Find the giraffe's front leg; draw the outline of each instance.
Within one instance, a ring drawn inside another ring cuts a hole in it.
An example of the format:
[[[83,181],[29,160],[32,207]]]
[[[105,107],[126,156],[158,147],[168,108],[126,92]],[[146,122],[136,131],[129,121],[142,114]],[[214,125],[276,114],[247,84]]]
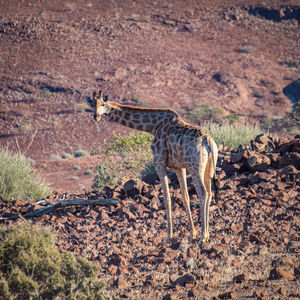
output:
[[[175,169],[180,186],[182,196],[182,200],[185,207],[189,223],[190,229],[190,239],[193,240],[196,238],[197,233],[195,229],[190,208],[190,200],[187,188],[186,177],[186,169],[184,168],[177,168],[179,169]]]
[[[164,197],[164,201],[166,209],[167,221],[168,229],[167,236],[167,240],[166,240],[168,244],[172,244],[171,243],[173,236],[172,222],[171,203],[171,199],[170,195],[169,190],[168,180],[165,167],[161,165],[156,165],[155,167],[159,177],[162,186]]]

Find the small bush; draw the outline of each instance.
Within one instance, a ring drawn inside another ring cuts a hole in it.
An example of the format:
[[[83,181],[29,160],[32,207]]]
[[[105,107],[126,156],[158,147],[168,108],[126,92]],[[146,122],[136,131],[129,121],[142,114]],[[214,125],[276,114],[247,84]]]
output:
[[[29,159],[20,154],[12,154],[6,151],[0,150],[0,197],[4,200],[8,201],[13,198],[23,200],[29,200],[31,201],[40,199],[45,197],[50,194],[50,190],[41,179],[36,172],[32,167],[32,160]]]
[[[19,133],[19,134],[24,135],[30,132],[33,128],[31,123],[24,123],[20,125],[18,129]]]
[[[89,152],[88,152],[84,150],[79,150],[75,152],[74,157],[77,157],[75,158],[80,157],[86,157],[90,155]]]
[[[138,152],[142,150],[149,149],[152,141],[154,137],[150,134],[146,132],[140,132],[136,134],[131,133],[125,137],[114,134],[114,139],[111,145],[108,149],[108,152],[117,152],[121,153],[130,152]]]
[[[95,177],[94,180],[92,187],[95,190],[100,190],[104,188],[106,186],[113,186],[116,184],[117,180],[116,176],[113,173],[106,163],[102,163],[102,164],[97,166],[96,169],[98,173]]]
[[[93,173],[93,171],[89,169],[89,170],[84,171],[84,175],[92,175]]]
[[[62,156],[63,159],[68,159],[73,158],[73,155],[68,153],[64,153]]]
[[[56,155],[53,155],[51,156],[51,160],[60,160],[61,158],[57,153]]]
[[[221,144],[236,149],[239,145],[244,144],[249,144],[252,139],[259,134],[263,133],[263,131],[258,125],[244,124],[231,124],[228,122],[222,124],[210,123],[205,123],[202,127],[214,140],[219,146]]]
[[[16,225],[4,226],[0,226],[0,299],[104,299],[103,286],[98,280],[96,268],[89,262],[83,259],[76,259],[73,254],[66,252],[61,253],[56,249],[54,236],[49,229],[35,226],[23,222]]]

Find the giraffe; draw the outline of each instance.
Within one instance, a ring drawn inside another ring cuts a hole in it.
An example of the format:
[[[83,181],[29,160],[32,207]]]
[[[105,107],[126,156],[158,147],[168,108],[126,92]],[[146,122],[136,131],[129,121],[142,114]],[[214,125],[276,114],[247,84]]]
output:
[[[166,168],[169,167],[174,169],[178,178],[183,202],[186,211],[190,229],[190,237],[192,240],[196,238],[196,232],[192,218],[190,207],[190,201],[187,189],[186,176],[186,169],[191,173],[199,200],[201,201],[201,235],[200,244],[209,240],[209,207],[212,195],[211,188],[211,182],[213,182],[215,189],[215,197],[217,200],[218,182],[216,178],[216,167],[218,152],[217,146],[213,140],[204,130],[199,127],[188,124],[173,110],[167,109],[140,108],[124,105],[109,101],[107,96],[103,98],[103,94],[101,90],[98,97],[94,91],[92,99],[88,98],[86,99],[93,108],[95,121],[99,121],[102,115],[107,115],[110,119],[128,127],[151,133],[154,137],[151,147],[154,160],[154,166],[160,180],[162,186],[166,211],[168,229],[167,234],[167,244],[171,243],[173,236],[171,208],[171,200],[168,183]]]

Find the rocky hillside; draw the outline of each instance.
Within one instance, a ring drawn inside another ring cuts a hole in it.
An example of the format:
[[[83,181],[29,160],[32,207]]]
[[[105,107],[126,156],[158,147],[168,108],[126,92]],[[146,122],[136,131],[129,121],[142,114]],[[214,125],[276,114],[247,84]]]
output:
[[[166,219],[161,187],[158,182],[151,184],[137,180],[131,179],[115,187],[107,187],[102,191],[95,191],[80,195],[58,194],[38,203],[24,203],[20,201],[0,204],[1,223],[21,222],[14,218],[19,214],[26,214],[46,207],[58,201],[76,199],[80,198],[87,202],[94,199],[106,199],[107,205],[66,206],[58,205],[53,212],[32,218],[32,222],[53,227],[57,234],[57,246],[62,250],[69,250],[80,256],[85,256],[99,266],[101,276],[109,292],[122,298],[143,299],[207,299],[239,299],[254,298],[299,299],[300,255],[299,233],[300,151],[300,136],[293,137],[285,136],[276,141],[261,134],[251,142],[251,148],[241,145],[236,152],[220,146],[219,163],[217,171],[221,184],[221,194],[218,202],[213,200],[210,209],[210,241],[199,248],[198,240],[192,241],[187,240],[189,231],[185,212],[182,202],[177,180],[173,176],[170,180],[175,238],[170,246],[165,243],[166,233]],[[200,207],[189,175],[188,180],[191,199],[192,212],[199,238],[200,226]]]

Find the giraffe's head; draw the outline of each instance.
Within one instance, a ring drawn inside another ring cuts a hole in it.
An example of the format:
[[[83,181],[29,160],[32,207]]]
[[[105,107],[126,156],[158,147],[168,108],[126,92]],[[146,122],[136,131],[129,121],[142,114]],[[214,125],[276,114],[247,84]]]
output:
[[[102,91],[100,91],[98,96],[96,92],[93,93],[93,96],[91,100],[88,96],[86,99],[87,101],[93,109],[95,122],[100,120],[102,115],[107,113],[108,111],[108,109],[106,103],[108,100],[108,95],[104,97]]]

